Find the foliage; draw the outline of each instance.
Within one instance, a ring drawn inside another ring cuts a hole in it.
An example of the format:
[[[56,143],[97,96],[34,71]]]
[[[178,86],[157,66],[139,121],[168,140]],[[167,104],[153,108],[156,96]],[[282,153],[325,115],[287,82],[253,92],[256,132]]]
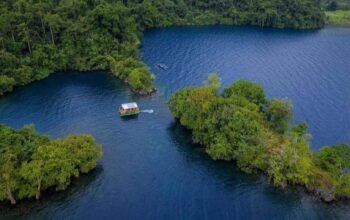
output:
[[[286,100],[272,99],[269,104],[265,113],[268,121],[269,121],[273,130],[279,133],[284,134],[288,129],[288,123],[292,117],[292,105],[289,100]]]
[[[64,139],[51,140],[45,136],[37,134],[32,126],[27,126],[17,130],[0,124],[0,201],[4,200],[8,200],[14,205],[17,199],[21,199],[35,197],[39,200],[41,192],[51,187],[55,187],[58,190],[65,190],[69,185],[72,177],[78,177],[80,173],[87,173],[96,167],[96,161],[101,158],[102,154],[101,146],[95,143],[95,140],[90,135],[70,136]]]
[[[340,180],[338,184],[337,191],[338,189],[338,194],[341,196],[346,197],[350,197],[350,173],[346,173],[348,174],[342,176],[341,178],[340,176]]]
[[[315,154],[315,160],[317,165],[322,169],[329,172],[330,173],[335,176],[339,176],[342,175],[350,170],[350,148],[348,145],[342,144],[340,145],[336,145],[322,148],[319,152]]]
[[[224,92],[224,97],[229,97],[233,95],[234,94],[246,98],[248,101],[260,106],[264,105],[266,103],[266,99],[264,90],[261,86],[251,82],[244,80],[240,80],[236,82],[230,87],[225,89]]]
[[[322,7],[329,11],[342,10],[349,10],[350,8],[350,1],[348,0],[322,0]]]
[[[173,94],[168,103],[173,116],[184,126],[192,130],[193,140],[203,145],[209,156],[215,160],[235,161],[238,167],[243,171],[248,173],[257,172],[263,172],[274,185],[284,187],[289,185],[303,185],[326,201],[333,200],[337,197],[350,197],[350,186],[348,182],[350,173],[350,148],[347,144],[321,148],[320,152],[312,153],[309,146],[311,135],[307,133],[308,126],[305,122],[295,125],[289,126],[292,115],[292,104],[287,100],[273,99],[269,100],[266,96],[263,89],[260,85],[244,80],[237,81],[221,93],[217,92],[218,87],[217,76],[210,75],[209,81],[204,83],[203,88],[188,87],[180,90]]]
[[[100,69],[111,71],[119,78],[129,83],[131,88],[135,91],[146,93],[153,91],[153,77],[143,63],[139,61],[138,50],[142,31],[147,28],[172,26],[177,25],[229,24],[266,26],[282,28],[286,27],[306,29],[321,28],[324,24],[324,14],[318,2],[314,0],[290,0],[286,2],[281,0],[242,0],[238,1],[226,0],[200,0],[196,1],[170,0],[165,1],[161,0],[88,0],[67,0],[63,1],[49,0],[40,1],[34,0],[11,0],[0,2],[0,95],[11,91],[14,86],[26,84],[47,77],[50,73],[70,69],[84,71]]]
[[[327,21],[327,23],[331,24],[342,25],[350,25],[350,10],[338,10],[334,11],[326,11]]]
[[[131,86],[132,88],[137,90],[141,90],[144,88],[149,89],[147,90],[152,90],[152,84],[149,82],[152,82],[153,78],[152,80],[153,75],[148,74],[148,69],[144,67],[140,67],[142,68],[137,68],[133,69],[128,77],[128,82]]]
[[[2,95],[6,92],[8,92],[12,91],[14,86],[16,83],[15,79],[12,78],[5,75],[0,75],[0,95]]]
[[[83,71],[100,69],[112,71],[111,67],[118,65],[131,58],[139,66],[143,67],[143,71],[139,71],[139,77],[143,80],[137,88],[130,84],[133,90],[139,90],[149,92],[153,90],[152,78],[150,72],[138,59],[138,51],[140,32],[134,18],[130,14],[130,10],[120,1],[109,2],[99,1],[55,1],[51,0],[43,1],[27,1],[18,0],[14,1],[4,1],[0,3],[0,94],[11,91],[13,86],[26,84],[47,77],[51,72],[73,69]],[[119,70],[124,73],[117,76],[121,79],[127,80],[130,66]],[[113,57],[114,64],[109,63]]]

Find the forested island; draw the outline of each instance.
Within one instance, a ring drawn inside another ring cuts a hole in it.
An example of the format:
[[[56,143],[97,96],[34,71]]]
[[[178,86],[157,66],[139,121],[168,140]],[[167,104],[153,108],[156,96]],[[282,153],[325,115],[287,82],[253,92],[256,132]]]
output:
[[[94,138],[89,135],[76,135],[61,139],[51,140],[46,136],[38,134],[32,126],[27,126],[16,130],[0,124],[0,201],[9,201],[13,205],[19,200],[35,198],[39,199],[42,192],[49,189],[54,189],[57,191],[64,190],[70,185],[72,178],[89,172],[96,167],[96,163],[102,156],[102,150],[100,145],[96,144]]]
[[[211,74],[208,81],[201,87],[187,87],[176,92],[170,99],[168,104],[172,114],[182,125],[191,130],[194,142],[200,143],[211,158],[215,160],[234,161],[239,169],[247,173],[263,172],[275,186],[284,187],[288,185],[303,186],[309,191],[328,202],[344,198],[350,198],[350,146],[345,144],[323,147],[317,152],[311,152],[309,145],[311,135],[307,133],[308,125],[304,122],[294,125],[289,125],[292,117],[292,104],[286,99],[267,99],[264,90],[260,85],[244,80],[239,80],[221,92],[217,92],[220,85],[217,74]]]
[[[266,27],[308,29],[314,29],[323,27],[325,20],[325,15],[320,2],[315,0],[291,0],[287,1],[277,0],[242,0],[238,1],[226,0],[201,0],[195,1],[173,0],[146,0],[142,1],[134,0],[66,0],[62,1],[48,0],[8,0],[0,2],[0,95],[12,91],[15,86],[24,85],[36,80],[40,80],[57,71],[74,70],[84,71],[97,70],[107,70],[130,85],[132,90],[140,94],[149,94],[154,91],[153,76],[148,68],[139,59],[138,49],[142,32],[145,28],[164,27],[178,25],[195,25],[218,24],[251,25]]]

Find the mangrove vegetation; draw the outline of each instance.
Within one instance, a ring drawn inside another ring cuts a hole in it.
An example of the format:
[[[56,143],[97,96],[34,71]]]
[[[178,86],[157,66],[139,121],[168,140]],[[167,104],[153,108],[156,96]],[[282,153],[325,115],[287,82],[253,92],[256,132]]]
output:
[[[94,138],[88,135],[73,135],[63,139],[50,140],[48,137],[38,134],[32,126],[27,126],[16,130],[0,124],[0,201],[10,201],[11,204],[15,204],[18,200],[35,198],[39,199],[42,192],[48,189],[54,189],[57,191],[64,190],[70,185],[72,178],[87,173],[96,167],[97,160],[101,159],[102,153],[101,145],[96,144]]]
[[[311,152],[310,147],[310,141],[311,135],[307,133],[308,127],[304,121],[299,124],[291,125],[292,113],[292,103],[285,99],[267,99],[264,90],[260,85],[244,80],[239,80],[219,93],[220,83],[216,74],[210,74],[207,82],[201,87],[188,87],[180,90],[173,94],[168,103],[171,113],[182,125],[191,130],[194,142],[200,143],[211,158],[215,160],[234,161],[239,169],[247,173],[263,172],[275,186],[284,187],[288,185],[303,186],[309,191],[326,201],[330,201],[350,197],[350,147],[344,144],[340,145],[323,147],[317,152]]]
[[[74,70],[84,71],[99,70],[107,70],[130,85],[131,89],[137,93],[148,94],[154,91],[153,76],[150,71],[139,59],[138,49],[142,32],[145,28],[164,27],[178,25],[231,24],[238,25],[255,25],[263,27],[310,29],[320,28],[324,26],[325,16],[320,1],[312,0],[201,0],[194,1],[176,0],[64,0],[6,0],[0,2],[0,95],[12,91],[15,86],[24,85],[36,80],[40,80],[57,71]]]

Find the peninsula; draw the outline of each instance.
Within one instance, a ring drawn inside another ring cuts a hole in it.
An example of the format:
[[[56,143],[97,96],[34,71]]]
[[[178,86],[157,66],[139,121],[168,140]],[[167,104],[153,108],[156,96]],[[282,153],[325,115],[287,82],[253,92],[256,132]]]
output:
[[[292,117],[292,104],[286,99],[268,99],[260,85],[244,80],[240,80],[234,83],[229,87],[224,89],[223,93],[217,92],[220,85],[217,74],[211,74],[203,87],[187,87],[176,92],[169,100],[169,107],[174,117],[184,126],[192,131],[193,140],[203,145],[208,155],[215,160],[235,161],[239,169],[247,173],[260,172],[264,173],[273,185],[285,188],[287,185],[302,186],[325,201],[328,202],[343,198],[350,198],[350,146],[344,144],[328,147],[324,147],[318,152],[311,152],[309,145],[311,135],[306,132],[308,128],[305,122],[295,125],[289,125]]]
[[[139,52],[140,40],[143,30],[149,28],[185,25],[231,24],[236,25],[254,25],[262,27],[290,28],[303,29],[315,29],[323,27],[325,23],[325,15],[318,1],[310,0],[293,0],[289,1],[271,0],[261,0],[257,1],[245,0],[240,1],[222,0],[197,1],[157,0],[147,1],[125,0],[105,1],[89,0],[59,1],[49,0],[43,1],[25,0],[16,0],[14,1],[1,1],[0,6],[0,95],[12,91],[14,87],[27,84],[36,80],[42,79],[57,71],[76,70],[80,71],[107,70],[128,84],[133,91],[139,94],[149,94],[155,91],[153,83],[154,77],[144,63],[139,60]]]

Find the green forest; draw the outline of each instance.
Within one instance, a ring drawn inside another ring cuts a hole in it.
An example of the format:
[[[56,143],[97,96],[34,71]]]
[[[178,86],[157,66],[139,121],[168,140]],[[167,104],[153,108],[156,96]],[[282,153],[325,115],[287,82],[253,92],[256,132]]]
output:
[[[0,201],[9,201],[14,205],[18,200],[34,198],[39,199],[42,191],[49,189],[54,189],[58,191],[66,189],[70,185],[72,178],[87,173],[96,167],[96,163],[102,156],[102,150],[100,145],[96,144],[94,138],[88,135],[78,135],[72,136],[62,139],[51,140],[46,136],[38,134],[32,126],[27,126],[16,130],[0,124]]]
[[[146,28],[163,27],[178,25],[232,24],[237,25],[254,25],[262,27],[312,29],[324,27],[325,17],[320,1],[314,0],[194,0],[71,0],[5,0],[0,2],[0,95],[12,91],[14,87],[27,84],[33,81],[42,79],[57,71],[76,70],[82,71],[107,70],[120,79],[128,83],[132,90],[140,94],[148,94],[154,91],[154,76],[140,59],[138,50],[142,33]]]
[[[173,94],[168,103],[171,113],[182,125],[191,130],[194,142],[200,143],[211,158],[215,160],[234,161],[239,169],[247,173],[263,172],[267,176],[270,182],[276,186],[284,187],[288,185],[303,186],[310,192],[327,202],[344,198],[350,198],[350,146],[345,144],[323,147],[317,152],[311,152],[310,147],[310,141],[311,135],[307,133],[308,127],[305,122],[293,125],[289,124],[293,116],[291,102],[285,99],[267,99],[264,90],[260,85],[244,80],[239,80],[219,93],[220,83],[216,74],[211,74],[202,87],[188,87],[180,90]]]

